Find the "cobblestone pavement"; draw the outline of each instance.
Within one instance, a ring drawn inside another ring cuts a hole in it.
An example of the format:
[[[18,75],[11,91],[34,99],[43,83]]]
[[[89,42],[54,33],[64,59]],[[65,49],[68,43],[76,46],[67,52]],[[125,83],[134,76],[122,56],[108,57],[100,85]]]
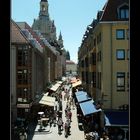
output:
[[[84,137],[84,132],[80,130],[79,131],[78,125],[76,113],[76,109],[75,108],[73,109],[73,108],[71,109],[72,113],[72,118],[71,127],[70,131],[71,131],[69,136],[66,138],[64,135],[64,130],[63,130],[61,135],[58,134],[58,128],[56,124],[55,128],[53,125],[51,128],[51,133],[38,133],[34,134],[34,135],[32,140],[65,140],[63,139],[67,140],[65,139],[70,140],[85,140]],[[63,97],[62,103],[63,107],[63,113],[62,117],[64,122],[65,122],[65,112],[64,112],[66,105],[66,101],[64,101],[64,92],[62,97]]]

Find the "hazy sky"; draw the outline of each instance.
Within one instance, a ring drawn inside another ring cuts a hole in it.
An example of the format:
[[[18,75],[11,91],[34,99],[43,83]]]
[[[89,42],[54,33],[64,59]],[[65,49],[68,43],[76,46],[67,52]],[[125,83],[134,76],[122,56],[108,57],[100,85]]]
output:
[[[80,47],[82,40],[84,34],[86,30],[86,27],[92,22],[95,17],[96,19],[97,12],[102,9],[107,0],[48,0],[49,6],[49,10],[50,20],[54,20],[56,28],[57,36],[57,38],[61,30],[61,33],[63,38],[64,44],[65,49],[69,51],[71,60],[77,63],[77,58],[78,48]],[[14,21],[17,22],[26,21],[31,27],[33,23],[33,20],[38,18],[39,14],[40,6],[40,1],[42,0],[12,0],[11,3],[11,16]]]

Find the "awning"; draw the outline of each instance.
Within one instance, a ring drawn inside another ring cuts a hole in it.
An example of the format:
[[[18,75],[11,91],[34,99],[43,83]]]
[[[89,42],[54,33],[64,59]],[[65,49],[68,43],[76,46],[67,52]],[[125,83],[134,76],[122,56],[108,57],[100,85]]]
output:
[[[128,126],[129,122],[129,112],[127,111],[104,111],[105,115],[105,126]]]
[[[41,104],[51,106],[55,106],[55,97],[52,97],[44,95],[40,101],[38,102]]]
[[[88,101],[80,103],[80,107],[84,116],[95,113],[103,110],[99,109],[97,110],[95,106],[92,102],[93,101]]]
[[[49,92],[47,92],[43,95],[48,96]]]
[[[87,92],[82,91],[79,91],[75,92],[76,97],[77,96],[82,95],[84,94],[87,95]]]
[[[51,87],[50,90],[55,91],[59,88],[60,84],[61,83],[57,83]]]
[[[58,84],[62,84],[64,82],[60,81],[57,81]]]
[[[82,102],[87,101],[93,99],[86,94],[82,94],[77,96],[76,95],[77,100],[79,103]]]
[[[79,80],[79,81],[74,82],[76,83],[72,83],[72,87],[74,87],[78,86],[82,84],[83,83]]]
[[[72,77],[70,80],[71,83],[75,83],[77,81],[76,77]]]

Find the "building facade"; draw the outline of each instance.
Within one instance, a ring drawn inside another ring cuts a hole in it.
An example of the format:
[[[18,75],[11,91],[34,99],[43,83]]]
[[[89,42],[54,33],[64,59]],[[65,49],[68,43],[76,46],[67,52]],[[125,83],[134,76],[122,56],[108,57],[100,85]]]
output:
[[[96,101],[100,101],[103,105],[103,108],[108,109],[117,109],[121,106],[125,104],[129,105],[129,52],[130,48],[129,43],[129,0],[120,0],[112,1],[114,0],[109,0],[105,5],[102,10],[97,13],[97,19],[94,19],[91,25],[88,26],[86,31],[80,48],[79,47],[78,55],[80,75],[85,86],[88,91]]]
[[[32,75],[32,46],[31,46],[29,41],[26,37],[22,32],[18,25],[13,21],[11,19],[11,34],[12,38],[11,42],[10,51],[11,62],[10,69],[10,82],[11,100],[11,117],[13,122],[18,118],[23,119],[27,118],[28,113],[32,104]]]
[[[66,74],[66,52],[63,45],[63,41],[61,33],[60,33],[58,41],[56,39],[56,28],[53,21],[50,20],[48,10],[48,2],[45,0],[40,0],[40,8],[39,19],[33,23],[33,28],[29,26],[26,22],[15,22],[11,19],[11,38],[12,36],[10,51],[11,62],[10,69],[11,82],[10,83],[11,99],[11,104],[12,122],[14,122],[17,118],[26,120],[34,102],[38,96],[39,96],[45,91],[46,87],[56,80],[62,78],[62,76]]]
[[[70,60],[66,60],[66,74],[69,75],[77,75],[77,64]]]

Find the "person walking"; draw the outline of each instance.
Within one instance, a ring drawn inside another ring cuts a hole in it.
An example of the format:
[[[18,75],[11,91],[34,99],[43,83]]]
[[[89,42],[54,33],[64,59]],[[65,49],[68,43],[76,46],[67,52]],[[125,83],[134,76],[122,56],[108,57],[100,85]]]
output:
[[[63,121],[61,117],[59,117],[57,122],[58,128],[58,134],[61,134],[62,127],[63,125]]]
[[[65,122],[64,127],[64,136],[67,137],[68,137],[68,124],[69,123]]]
[[[72,113],[69,109],[68,112],[68,120],[69,118],[71,123],[72,119],[71,121]]]
[[[98,140],[99,139],[99,135],[97,131],[94,131],[94,136],[95,140]]]
[[[66,120],[68,129],[67,132],[67,134],[70,135],[70,127],[71,129],[70,123],[71,123],[69,118]]]

